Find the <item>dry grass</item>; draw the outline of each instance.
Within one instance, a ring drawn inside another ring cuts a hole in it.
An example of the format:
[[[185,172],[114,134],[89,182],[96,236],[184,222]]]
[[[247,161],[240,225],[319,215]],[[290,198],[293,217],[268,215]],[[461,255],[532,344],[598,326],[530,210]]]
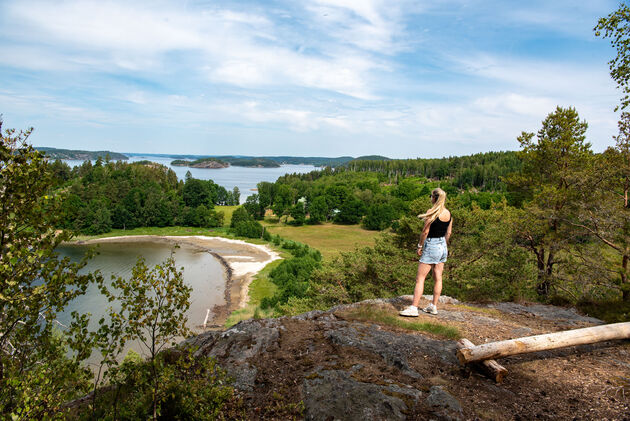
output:
[[[229,227],[231,222],[232,215],[235,209],[239,207],[239,206],[234,205],[236,206],[216,206],[213,208],[217,211],[220,211],[224,213],[224,219],[223,226],[225,227]]]
[[[299,227],[282,225],[266,220],[264,224],[270,233],[274,235],[279,235],[284,238],[303,243],[320,251],[324,259],[328,260],[342,252],[352,251],[357,247],[373,246],[376,238],[380,232],[366,230],[357,225],[337,225],[330,223],[318,225],[306,225]]]
[[[346,316],[356,320],[365,321],[369,321],[391,326],[408,330],[424,332],[430,333],[439,336],[450,339],[461,339],[461,332],[455,327],[436,323],[419,321],[413,320],[403,319],[394,313],[385,309],[364,305],[350,311]]]
[[[452,306],[456,308],[468,311],[477,312],[495,316],[500,316],[502,313],[498,310],[490,308],[477,307],[468,305],[460,304],[453,304]]]

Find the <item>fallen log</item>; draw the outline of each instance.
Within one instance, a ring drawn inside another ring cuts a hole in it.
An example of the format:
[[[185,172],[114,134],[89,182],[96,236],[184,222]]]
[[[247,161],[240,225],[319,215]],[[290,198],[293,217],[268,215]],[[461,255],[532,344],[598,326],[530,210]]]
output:
[[[630,322],[618,323],[558,332],[514,339],[460,348],[456,353],[461,364],[498,358],[507,356],[553,349],[612,340],[630,338]]]
[[[485,360],[478,363],[472,363],[478,370],[483,372],[487,376],[495,380],[496,383],[501,383],[503,379],[508,372],[508,370],[504,367],[499,364],[494,360],[490,359],[491,360]],[[458,349],[465,348],[471,348],[475,346],[473,343],[466,339],[461,339],[457,345]]]

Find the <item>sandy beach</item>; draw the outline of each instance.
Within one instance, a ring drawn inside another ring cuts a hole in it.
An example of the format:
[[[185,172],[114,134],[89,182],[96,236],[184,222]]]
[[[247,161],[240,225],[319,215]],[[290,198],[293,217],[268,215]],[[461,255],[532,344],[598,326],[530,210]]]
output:
[[[225,304],[211,308],[212,316],[208,323],[208,327],[221,327],[231,312],[245,306],[248,301],[249,286],[254,276],[268,264],[281,257],[267,246],[253,244],[240,240],[228,239],[220,237],[196,236],[160,236],[142,235],[140,236],[123,236],[81,241],[77,243],[87,245],[108,242],[144,242],[149,241],[185,244],[209,252],[221,262],[225,268],[225,276],[226,280],[224,294]]]

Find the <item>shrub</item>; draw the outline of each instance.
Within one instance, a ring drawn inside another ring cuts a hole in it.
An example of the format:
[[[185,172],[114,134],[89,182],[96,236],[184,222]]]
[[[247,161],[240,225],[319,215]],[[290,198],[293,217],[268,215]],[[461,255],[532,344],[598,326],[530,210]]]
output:
[[[383,230],[391,226],[392,222],[396,217],[394,209],[390,204],[377,204],[369,207],[365,218],[363,219],[362,224],[366,229],[373,230]]]
[[[234,229],[234,233],[238,236],[250,238],[261,238],[263,231],[263,227],[259,222],[252,220],[247,221],[241,221],[236,223]]]

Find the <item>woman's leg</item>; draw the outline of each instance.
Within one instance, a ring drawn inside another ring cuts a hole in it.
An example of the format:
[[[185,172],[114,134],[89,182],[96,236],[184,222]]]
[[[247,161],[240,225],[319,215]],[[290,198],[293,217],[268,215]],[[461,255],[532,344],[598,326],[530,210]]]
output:
[[[421,298],[423,294],[424,286],[424,282],[426,277],[431,269],[432,265],[423,263],[419,263],[416,280],[416,285],[414,291],[414,295],[412,305],[418,307]]]
[[[434,289],[433,294],[433,304],[437,307],[438,300],[442,290],[442,276],[444,267],[444,263],[439,263],[434,265],[433,266]]]

